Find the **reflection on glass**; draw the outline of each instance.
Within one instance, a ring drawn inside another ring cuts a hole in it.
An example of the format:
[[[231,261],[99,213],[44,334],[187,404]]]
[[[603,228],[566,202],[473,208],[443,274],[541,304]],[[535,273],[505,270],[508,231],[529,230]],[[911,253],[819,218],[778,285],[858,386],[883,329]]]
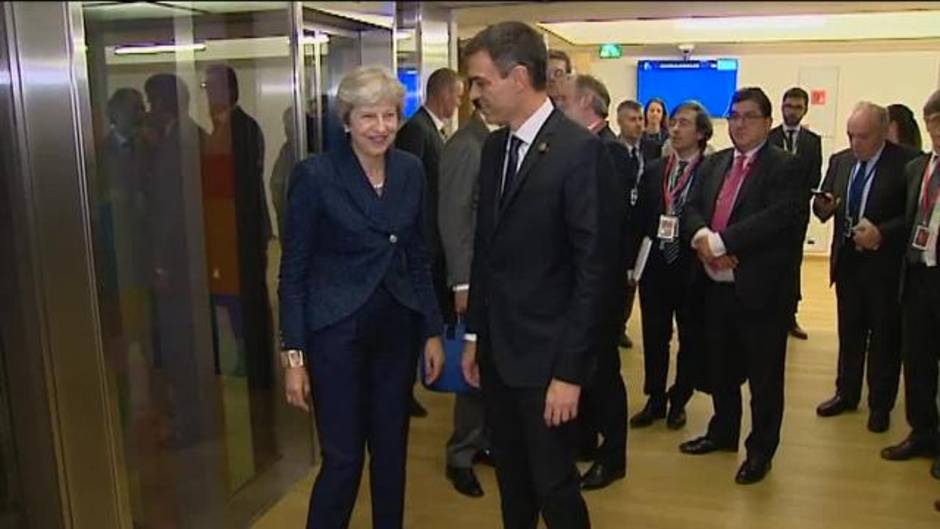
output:
[[[94,205],[93,226],[102,333],[121,420],[126,476],[135,528],[238,527],[309,469],[311,450],[309,421],[286,410],[278,385],[271,289],[278,258],[269,207],[277,206],[285,184],[272,177],[270,197],[264,177],[284,172],[296,162],[292,120],[284,116],[292,97],[286,2],[193,2],[194,10],[182,10],[168,4],[124,5],[91,2],[84,4],[97,169],[89,179]]]

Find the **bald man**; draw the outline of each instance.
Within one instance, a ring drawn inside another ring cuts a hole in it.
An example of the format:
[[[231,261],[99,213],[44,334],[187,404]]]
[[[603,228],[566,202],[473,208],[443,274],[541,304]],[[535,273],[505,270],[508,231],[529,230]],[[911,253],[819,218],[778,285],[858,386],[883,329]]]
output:
[[[817,408],[817,414],[822,417],[834,416],[857,408],[861,395],[863,374],[867,357],[868,404],[869,408],[868,429],[877,433],[886,431],[898,391],[900,370],[900,309],[898,299],[900,265],[905,246],[905,165],[908,157],[897,145],[887,142],[888,116],[886,108],[867,102],[860,102],[848,119],[847,130],[850,148],[832,155],[822,187],[825,194],[815,197],[812,210],[823,223],[833,218],[835,223],[830,256],[830,281],[836,287],[839,340],[839,349],[835,395]]]

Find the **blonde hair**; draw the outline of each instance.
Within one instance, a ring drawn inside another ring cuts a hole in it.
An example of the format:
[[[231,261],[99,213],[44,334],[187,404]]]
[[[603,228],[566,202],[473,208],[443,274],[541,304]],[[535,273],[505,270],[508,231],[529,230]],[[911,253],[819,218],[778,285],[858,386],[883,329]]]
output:
[[[404,88],[397,78],[384,68],[372,66],[364,66],[356,69],[344,76],[340,83],[337,91],[338,111],[344,123],[348,124],[351,111],[356,107],[377,104],[385,102],[393,103],[401,115],[405,92]]]

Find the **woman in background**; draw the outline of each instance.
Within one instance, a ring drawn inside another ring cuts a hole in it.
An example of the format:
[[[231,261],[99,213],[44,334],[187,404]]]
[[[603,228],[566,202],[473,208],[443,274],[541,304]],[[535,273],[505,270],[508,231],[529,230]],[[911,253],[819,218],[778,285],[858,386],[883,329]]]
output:
[[[652,97],[646,104],[644,112],[645,122],[645,130],[642,140],[645,145],[643,146],[644,156],[647,159],[654,159],[662,157],[662,149],[663,145],[669,137],[669,127],[665,101],[657,97]]]
[[[912,110],[903,104],[892,104],[887,107],[889,118],[889,127],[887,137],[888,140],[900,146],[909,152],[909,157],[913,158],[922,154],[922,140],[918,124]]]
[[[346,529],[359,489],[365,449],[369,450],[373,527],[377,529],[401,529],[404,509],[405,467],[410,398],[418,352],[423,346],[428,383],[438,378],[442,365],[441,320],[431,280],[423,228],[425,180],[420,159],[392,147],[402,111],[404,89],[393,75],[382,68],[366,67],[355,70],[342,79],[336,96],[348,139],[333,149],[299,163],[291,177],[280,277],[281,332],[287,402],[308,411],[311,388],[323,460],[309,501],[308,529]]]

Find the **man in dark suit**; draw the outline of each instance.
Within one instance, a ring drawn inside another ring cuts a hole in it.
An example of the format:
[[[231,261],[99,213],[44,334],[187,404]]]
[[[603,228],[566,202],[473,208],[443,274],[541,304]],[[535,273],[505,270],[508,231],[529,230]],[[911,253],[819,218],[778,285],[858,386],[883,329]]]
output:
[[[465,316],[468,304],[470,272],[473,253],[473,241],[479,192],[478,179],[482,147],[490,131],[476,99],[471,101],[476,108],[469,121],[446,142],[441,158],[440,169],[440,190],[438,219],[447,268],[447,282],[454,294],[454,312],[460,317]],[[446,447],[447,476],[458,492],[471,497],[483,496],[483,490],[473,470],[474,459],[489,449],[489,437],[485,422],[485,413],[482,395],[478,392],[465,392],[456,394],[454,406],[454,430]]]
[[[863,101],[857,105],[848,122],[847,129],[851,148],[832,155],[822,188],[827,194],[813,200],[813,211],[823,223],[834,217],[835,223],[830,255],[830,280],[836,287],[839,336],[839,354],[835,396],[818,406],[817,415],[824,417],[834,416],[857,408],[861,394],[866,352],[868,357],[869,418],[868,429],[876,433],[888,430],[890,413],[896,401],[900,372],[900,309],[897,298],[901,257],[904,250],[905,156],[901,149],[885,140],[888,122],[886,109]]]
[[[809,202],[811,198],[811,191],[820,184],[822,159],[821,140],[820,136],[800,124],[808,109],[809,97],[805,90],[794,86],[784,93],[781,109],[784,123],[772,129],[769,138],[771,144],[781,148],[794,155],[801,167],[802,187],[804,194],[803,202],[804,206],[802,218],[803,226],[794,242],[797,246],[796,259],[796,267],[798,271],[796,278],[797,297],[794,303],[793,318],[790,335],[796,338],[804,340],[808,338],[807,334],[799,325],[796,319],[799,302],[802,298],[801,291],[801,275],[799,271],[802,265],[803,255],[803,246],[809,221]]]
[[[465,47],[472,97],[477,97],[488,118],[506,126],[488,137],[481,156],[480,198],[471,277],[468,329],[479,336],[478,349],[469,342],[462,365],[469,381],[481,383],[490,424],[505,529],[532,529],[541,515],[549,529],[587,529],[590,525],[574,461],[575,425],[581,388],[590,375],[590,354],[600,327],[616,239],[615,211],[601,198],[615,190],[609,157],[601,141],[554,109],[545,92],[546,52],[542,36],[524,23],[506,22],[490,26],[476,35]]]
[[[716,153],[704,161],[682,218],[683,238],[695,249],[701,262],[699,272],[704,274],[705,335],[715,413],[710,421],[706,435],[680,445],[682,453],[705,454],[720,450],[737,452],[742,408],[740,385],[747,379],[751,392],[752,431],[746,442],[747,455],[734,480],[741,485],[761,481],[771,468],[771,462],[778,445],[784,405],[784,370],[788,327],[794,294],[793,240],[799,228],[799,185],[797,168],[791,155],[767,142],[771,121],[771,103],[760,88],[742,88],[733,95],[728,127],[734,147]]]
[[[631,266],[639,278],[640,303],[643,315],[644,393],[649,396],[646,405],[629,420],[633,428],[644,428],[665,417],[669,429],[680,429],[686,422],[685,406],[694,393],[696,368],[704,355],[701,331],[701,286],[692,280],[698,262],[692,249],[680,243],[678,230],[690,190],[697,181],[706,146],[713,133],[711,120],[706,110],[696,101],[681,103],[673,112],[669,139],[672,149],[668,156],[650,163],[642,179],[639,201],[632,217],[633,231],[632,254],[636,256],[644,238],[649,239],[649,253],[641,271],[634,256]],[[679,341],[674,384],[666,390],[674,317],[678,329]]]
[[[458,74],[449,68],[441,68],[431,73],[426,84],[426,102],[400,129],[396,138],[396,147],[411,153],[422,160],[427,180],[425,212],[426,234],[432,274],[440,311],[446,323],[454,323],[453,296],[447,285],[444,252],[437,220],[439,193],[439,167],[441,154],[447,135],[447,124],[458,106],[463,90],[463,84]],[[427,412],[416,399],[412,398],[412,417],[425,417]]]
[[[583,446],[593,453],[593,464],[582,477],[582,487],[586,490],[600,489],[625,476],[626,469],[627,409],[626,387],[620,373],[621,365],[618,343],[623,331],[624,297],[618,294],[627,287],[627,259],[626,250],[629,191],[635,187],[636,169],[624,146],[609,128],[607,121],[610,97],[603,83],[590,75],[578,75],[567,82],[558,101],[565,101],[559,107],[570,119],[588,129],[602,140],[610,155],[614,171],[612,178],[618,186],[617,194],[602,198],[612,202],[610,207],[620,215],[618,245],[613,251],[617,259],[611,279],[609,302],[603,313],[607,318],[595,345],[597,364],[594,375],[584,389],[581,407]],[[598,435],[603,436],[603,443],[598,447]]]
[[[919,456],[936,456],[940,451],[940,435],[938,431],[937,388],[939,351],[935,332],[940,326],[940,269],[938,265],[938,233],[940,229],[940,143],[940,89],[931,95],[923,109],[924,118],[932,145],[931,153],[916,159],[906,166],[907,189],[903,246],[901,303],[902,307],[902,355],[904,367],[906,415],[912,430],[906,439],[899,444],[882,450],[882,457],[889,460],[904,460]],[[936,457],[931,472],[935,478],[940,479],[940,457]]]

